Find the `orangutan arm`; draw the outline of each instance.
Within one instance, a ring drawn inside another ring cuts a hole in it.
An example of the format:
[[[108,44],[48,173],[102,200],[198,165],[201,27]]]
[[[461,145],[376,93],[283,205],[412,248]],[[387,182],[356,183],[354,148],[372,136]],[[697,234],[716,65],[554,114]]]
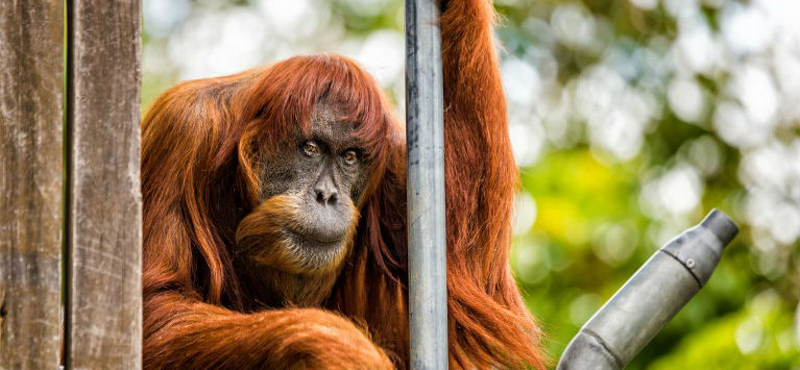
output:
[[[385,354],[348,320],[329,312],[317,309],[301,308],[271,310],[248,314],[234,312],[218,306],[198,302],[177,293],[166,293],[149,299],[145,302],[144,369],[272,369],[295,368],[322,369],[388,369],[393,368]]]
[[[503,368],[544,367],[538,330],[524,305],[508,267],[508,252],[511,242],[512,207],[517,175],[508,133],[506,107],[492,32],[495,14],[490,0],[450,0],[445,3],[446,8],[441,18],[444,85],[445,127],[445,160],[448,261],[448,309],[451,320],[450,331],[451,367]]]
[[[489,0],[451,0],[443,2],[444,9],[441,17],[444,96],[447,272],[450,360],[450,368],[543,368],[545,361],[540,348],[539,331],[523,303],[508,267],[508,252],[511,241],[511,219],[517,171],[512,154],[507,126],[506,107],[493,40],[492,29],[495,13]],[[405,179],[405,164],[402,160],[391,167],[382,188],[381,237],[369,239],[386,242],[381,248],[395,253],[376,253],[378,265],[394,258],[403,270],[406,252],[405,213],[405,187],[392,185]],[[383,324],[387,319],[374,317],[388,315],[363,312],[370,326],[376,328],[377,337],[392,336],[407,340],[407,330],[387,330]],[[393,305],[403,309],[384,311],[404,315],[406,304],[392,299],[395,284],[386,283],[386,294],[371,295],[386,299],[381,305]],[[407,354],[407,347],[403,346],[397,352]]]

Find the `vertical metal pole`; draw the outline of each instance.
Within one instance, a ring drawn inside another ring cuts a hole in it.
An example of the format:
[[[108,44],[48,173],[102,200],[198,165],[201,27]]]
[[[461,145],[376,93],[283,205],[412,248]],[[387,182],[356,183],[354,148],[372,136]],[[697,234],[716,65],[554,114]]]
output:
[[[443,105],[441,41],[439,22],[439,10],[436,0],[406,0],[406,81],[407,147],[408,163],[407,172],[409,268],[409,293],[411,352],[410,364],[412,369],[446,369],[448,365],[445,212]]]

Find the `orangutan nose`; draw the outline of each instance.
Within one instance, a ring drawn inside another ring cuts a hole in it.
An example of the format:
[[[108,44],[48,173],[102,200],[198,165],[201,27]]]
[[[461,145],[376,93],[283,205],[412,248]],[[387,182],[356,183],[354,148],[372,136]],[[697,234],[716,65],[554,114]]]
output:
[[[334,182],[331,175],[322,175],[316,183],[314,187],[315,194],[317,202],[323,205],[334,205],[338,199],[338,191]]]

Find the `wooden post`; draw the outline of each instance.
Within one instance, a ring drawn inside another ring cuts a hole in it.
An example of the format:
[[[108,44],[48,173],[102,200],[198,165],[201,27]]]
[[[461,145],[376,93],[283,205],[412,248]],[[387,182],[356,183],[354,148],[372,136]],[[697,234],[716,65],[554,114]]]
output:
[[[141,369],[141,216],[139,100],[140,96],[141,5],[139,0],[96,1],[92,0],[69,0],[68,9],[69,50],[68,55],[68,193],[67,226],[70,257],[67,264],[66,347],[66,364],[68,369]]]
[[[1,0],[0,5],[0,369],[56,369],[59,359],[59,350],[62,331],[59,319],[61,271],[63,184],[63,107],[62,103],[63,67],[63,2],[59,0]]]
[[[409,299],[411,347],[411,369],[446,369],[448,365],[445,208],[443,103],[441,41],[437,0],[406,0],[406,64],[408,185]]]

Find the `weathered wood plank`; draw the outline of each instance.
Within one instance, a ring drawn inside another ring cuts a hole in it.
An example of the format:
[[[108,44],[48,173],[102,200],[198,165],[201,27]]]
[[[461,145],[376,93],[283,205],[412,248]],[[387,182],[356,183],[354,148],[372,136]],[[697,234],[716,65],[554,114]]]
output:
[[[62,235],[63,135],[62,91],[63,73],[63,2],[59,0],[1,0],[0,5],[0,369],[57,369],[62,329],[59,319]]]
[[[141,0],[96,1],[92,0],[71,0],[68,6],[69,38],[68,124],[70,149],[68,182],[71,194],[68,212],[68,237],[71,255],[68,265],[69,290],[67,308],[66,357],[68,369],[141,369],[141,213],[139,104],[140,96]]]

